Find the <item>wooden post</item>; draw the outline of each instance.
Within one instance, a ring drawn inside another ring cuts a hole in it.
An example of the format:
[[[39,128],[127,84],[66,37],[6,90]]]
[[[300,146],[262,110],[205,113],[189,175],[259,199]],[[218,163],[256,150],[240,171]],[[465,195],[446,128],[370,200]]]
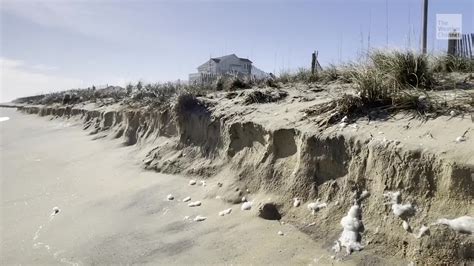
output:
[[[469,58],[470,59],[474,58],[473,57],[472,52],[472,44],[473,46],[471,39],[471,37],[470,39],[468,34],[466,39],[467,39],[468,46]]]
[[[456,55],[457,43],[458,40],[455,39],[450,36],[449,40],[448,41],[448,55],[456,56],[454,55]]]
[[[316,68],[317,60],[318,52],[316,51],[312,53],[312,57],[311,70],[311,74],[314,76],[317,71]]]
[[[423,18],[422,39],[422,53],[425,54],[426,54],[427,50],[427,32],[428,14],[428,0],[423,0],[424,2],[423,14]]]

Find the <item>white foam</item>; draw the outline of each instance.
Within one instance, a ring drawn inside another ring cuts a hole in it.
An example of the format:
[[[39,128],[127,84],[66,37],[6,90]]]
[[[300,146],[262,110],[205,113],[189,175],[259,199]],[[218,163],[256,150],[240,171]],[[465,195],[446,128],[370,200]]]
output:
[[[201,202],[199,201],[194,201],[196,202],[191,202],[187,205],[190,207],[194,207],[201,206]]]
[[[457,232],[462,233],[473,234],[474,232],[474,218],[469,216],[463,216],[453,219],[448,219],[444,218],[438,219],[438,221],[434,224],[441,224],[449,226],[451,229]]]
[[[393,204],[392,206],[392,210],[395,215],[395,216],[399,217],[406,216],[412,216],[416,211],[416,210],[412,204],[408,203],[409,204]]]
[[[345,247],[348,255],[354,251],[361,251],[364,247],[360,242],[361,237],[361,233],[363,230],[363,224],[361,219],[360,221],[361,213],[361,208],[357,205],[353,205],[348,212],[346,216],[341,219],[340,223],[343,228],[343,232],[342,232],[340,237],[333,248],[337,252],[341,251],[341,247]]]
[[[203,216],[197,215],[194,219],[194,221],[198,222],[203,221],[207,219],[208,218]]]
[[[292,199],[294,200],[293,205],[295,207],[299,207],[301,203],[301,200],[297,198]]]
[[[191,197],[187,197],[182,200],[183,202],[187,202],[191,200]]]
[[[413,216],[416,212],[417,211],[415,207],[410,203],[405,204],[401,204],[401,194],[400,190],[395,192],[387,192],[383,194],[384,197],[389,198],[389,202],[385,204],[391,204],[392,206],[392,212],[393,212],[395,216],[405,218],[403,217],[408,217]]]
[[[327,207],[327,203],[321,203],[319,198],[318,200],[317,198],[316,202],[310,203],[307,206],[308,209],[311,210],[313,215],[318,211],[323,208]]]
[[[224,210],[220,212],[219,211],[219,216],[222,216],[230,214],[232,212],[232,208],[229,208]]]
[[[0,117],[0,122],[2,122],[10,120],[10,118],[8,117]]]
[[[252,206],[252,202],[244,202],[241,206],[241,210],[250,210]]]
[[[407,221],[403,221],[402,223],[402,227],[403,227],[405,231],[410,232],[413,230],[411,228]]]
[[[424,225],[419,229],[419,231],[418,235],[414,236],[417,238],[420,238],[426,235],[429,235],[430,234],[429,227],[428,227]]]

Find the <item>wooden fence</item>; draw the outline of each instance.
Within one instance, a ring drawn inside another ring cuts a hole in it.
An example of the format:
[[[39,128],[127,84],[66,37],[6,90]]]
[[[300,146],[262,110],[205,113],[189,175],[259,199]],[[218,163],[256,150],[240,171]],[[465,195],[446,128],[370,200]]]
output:
[[[469,33],[471,34],[462,34],[460,39],[449,39],[448,42],[448,54],[451,55],[460,57],[469,58],[473,59],[474,41],[474,33]]]

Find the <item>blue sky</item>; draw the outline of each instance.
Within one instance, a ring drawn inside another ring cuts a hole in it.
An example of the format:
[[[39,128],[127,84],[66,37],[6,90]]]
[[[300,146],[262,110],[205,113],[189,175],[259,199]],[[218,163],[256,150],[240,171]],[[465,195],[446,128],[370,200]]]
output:
[[[268,72],[290,71],[309,66],[312,51],[317,49],[323,67],[328,64],[354,60],[369,47],[369,32],[371,48],[403,48],[419,49],[422,0],[361,0],[343,1],[339,0],[287,1],[183,1],[177,0],[173,1],[51,0],[45,1],[3,0],[0,7],[1,21],[1,86],[0,102],[26,95],[78,87],[108,84],[124,85],[128,82],[140,80],[151,82],[186,79],[188,73],[195,72],[195,68],[209,58],[232,53],[251,59],[256,66]],[[435,14],[440,13],[454,13],[463,15],[463,32],[474,32],[473,19],[474,0],[430,0],[428,49],[436,53],[445,49],[446,41],[435,40]]]

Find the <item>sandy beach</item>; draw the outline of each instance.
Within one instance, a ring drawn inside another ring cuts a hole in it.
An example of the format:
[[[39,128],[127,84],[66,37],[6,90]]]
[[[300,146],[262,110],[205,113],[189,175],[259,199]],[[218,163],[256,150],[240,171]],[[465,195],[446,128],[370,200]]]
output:
[[[122,147],[118,141],[94,140],[72,120],[50,120],[50,118],[25,115],[10,109],[0,108],[1,116],[11,118],[0,123],[1,137],[1,265],[38,265],[71,264],[77,265],[131,263],[170,264],[331,264],[330,253],[291,225],[261,219],[249,212],[240,210],[240,205],[231,205],[215,199],[203,198],[207,189],[213,187],[212,182],[205,186],[189,186],[187,178],[141,170],[133,153],[133,147]],[[202,206],[191,208],[181,199],[188,197],[202,202]],[[232,207],[232,214],[219,216],[217,212]],[[200,223],[192,221],[197,214],[208,218]],[[61,210],[55,215],[51,215],[55,206]],[[166,197],[172,193],[176,199],[168,201]],[[278,235],[278,231],[284,232],[284,236]]]

